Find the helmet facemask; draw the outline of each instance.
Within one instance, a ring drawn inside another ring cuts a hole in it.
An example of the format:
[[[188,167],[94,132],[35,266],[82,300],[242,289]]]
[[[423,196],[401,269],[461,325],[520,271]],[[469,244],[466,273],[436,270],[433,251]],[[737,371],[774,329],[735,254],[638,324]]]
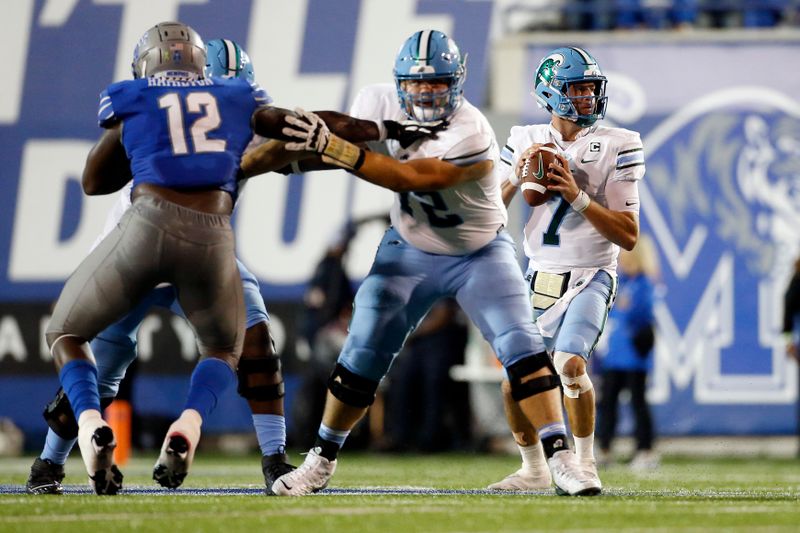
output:
[[[460,87],[454,89],[454,78],[435,78],[427,80],[434,85],[442,85],[446,86],[442,91],[415,91],[412,85],[419,84],[421,80],[413,79],[397,79],[397,85],[398,94],[403,110],[410,119],[419,122],[431,122],[447,118],[460,104],[462,92]]]
[[[409,37],[401,47],[395,62],[394,74],[400,106],[409,119],[419,122],[429,122],[443,120],[453,114],[462,101],[463,85],[466,75],[466,56],[462,56],[455,42],[444,34],[433,30],[422,30]],[[409,83],[422,81],[447,85],[445,90],[417,92]]]

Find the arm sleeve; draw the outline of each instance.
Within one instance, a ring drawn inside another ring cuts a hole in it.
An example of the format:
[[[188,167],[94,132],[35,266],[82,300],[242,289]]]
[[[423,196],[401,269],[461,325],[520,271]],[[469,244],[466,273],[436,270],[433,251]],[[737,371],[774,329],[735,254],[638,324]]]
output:
[[[120,120],[115,113],[111,97],[107,89],[101,92],[97,115],[98,119],[98,125],[103,128],[110,128]]]
[[[441,159],[457,166],[468,166],[481,161],[486,160],[491,158],[492,149],[494,141],[491,135],[484,133],[477,133],[459,142],[447,151]]]
[[[257,107],[268,105],[273,103],[273,99],[269,95],[261,86],[254,82],[250,82],[251,87],[253,96]]]
[[[631,131],[630,134],[620,143],[620,147],[617,153],[614,180],[621,181],[636,181],[643,178],[645,171],[645,160],[643,146],[639,134]]]
[[[640,207],[640,202],[638,188],[638,182],[629,180],[625,181],[609,180],[606,185],[606,197],[609,209],[613,211],[622,212],[632,212],[638,215]]]

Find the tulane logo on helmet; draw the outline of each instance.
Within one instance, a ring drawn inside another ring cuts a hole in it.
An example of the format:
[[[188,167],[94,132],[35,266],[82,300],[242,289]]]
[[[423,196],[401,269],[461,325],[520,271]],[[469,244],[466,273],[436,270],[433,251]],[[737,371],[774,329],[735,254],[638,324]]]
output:
[[[466,70],[465,64],[466,58],[462,56],[456,43],[442,32],[431,30],[423,30],[415,33],[403,43],[395,61],[394,75],[401,108],[412,121],[427,122],[445,119],[453,113],[461,103]],[[447,88],[442,91],[414,91],[412,85],[421,81],[446,84]]]
[[[245,79],[251,82],[255,81],[253,68],[250,58],[241,46],[234,41],[227,39],[214,39],[207,42],[206,46],[207,60],[205,67],[205,75],[208,77],[214,76],[231,78],[236,77]]]
[[[582,126],[589,126],[605,116],[607,100],[605,94],[606,78],[602,73],[595,59],[585,50],[575,47],[563,47],[552,51],[544,58],[536,70],[533,93],[539,105],[555,115],[571,120]],[[583,83],[594,83],[594,90],[592,96],[569,96],[569,86]],[[592,98],[591,112],[581,114],[575,104],[578,100]]]

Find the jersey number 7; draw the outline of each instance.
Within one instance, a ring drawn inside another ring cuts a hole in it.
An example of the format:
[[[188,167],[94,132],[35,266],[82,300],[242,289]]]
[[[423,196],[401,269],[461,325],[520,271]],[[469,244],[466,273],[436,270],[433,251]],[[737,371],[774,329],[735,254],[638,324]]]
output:
[[[194,121],[189,128],[195,153],[214,152],[224,152],[226,148],[226,141],[222,139],[208,139],[207,134],[220,126],[221,120],[216,99],[210,92],[191,92],[185,95],[186,110],[190,113],[205,113]],[[165,94],[158,99],[159,107],[167,110],[167,119],[173,155],[186,155],[190,153],[188,148],[183,113],[179,94],[174,92]]]

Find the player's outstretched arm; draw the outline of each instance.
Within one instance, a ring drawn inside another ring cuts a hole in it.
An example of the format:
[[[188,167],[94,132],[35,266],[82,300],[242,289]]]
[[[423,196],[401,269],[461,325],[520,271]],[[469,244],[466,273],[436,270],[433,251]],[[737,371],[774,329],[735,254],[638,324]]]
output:
[[[362,143],[380,140],[380,132],[377,124],[373,121],[357,119],[341,113],[332,111],[318,111],[314,113],[321,118],[327,125],[330,131],[354,143]],[[285,141],[295,141],[294,137],[288,136],[282,131],[286,124],[286,116],[298,117],[296,113],[290,110],[271,106],[265,106],[256,110],[253,115],[252,122],[253,130],[258,134],[267,138]]]
[[[294,137],[297,142],[287,143],[285,149],[293,151],[309,152],[320,154],[323,162],[351,171],[367,181],[397,192],[435,190],[446,188],[465,182],[478,180],[486,176],[493,169],[493,162],[488,160],[461,167],[435,158],[401,162],[387,156],[367,151],[331,133],[326,124],[318,115],[297,109],[297,116],[287,117],[287,125],[282,131],[285,135]]]
[[[322,120],[330,131],[342,138],[356,144],[395,138],[404,148],[420,140],[436,138],[439,132],[447,127],[447,121],[424,124],[386,120],[379,126],[376,122],[355,118],[345,114],[333,111],[318,111],[312,114]],[[285,152],[283,142],[266,143],[247,154],[242,166],[245,176],[249,177],[272,171],[291,172],[332,169],[338,167],[323,162],[319,156],[310,154],[299,155],[297,151]],[[295,141],[296,137],[288,136],[283,132],[287,117],[298,117],[296,112],[276,107],[266,106],[256,110],[253,116],[253,130],[261,136],[280,141]],[[296,164],[291,170],[288,165],[302,161],[302,165]]]
[[[113,193],[121,189],[132,177],[129,160],[121,141],[121,123],[104,131],[100,138],[93,147],[88,154],[82,177],[82,186],[86,195],[101,195]]]
[[[465,182],[476,181],[488,175],[493,170],[493,161],[485,160],[466,166],[462,167],[434,158],[429,158],[402,162],[381,154],[361,150],[364,156],[363,162],[360,167],[352,170],[356,175],[367,181],[397,192],[417,191],[421,192],[438,190],[454,186]]]

